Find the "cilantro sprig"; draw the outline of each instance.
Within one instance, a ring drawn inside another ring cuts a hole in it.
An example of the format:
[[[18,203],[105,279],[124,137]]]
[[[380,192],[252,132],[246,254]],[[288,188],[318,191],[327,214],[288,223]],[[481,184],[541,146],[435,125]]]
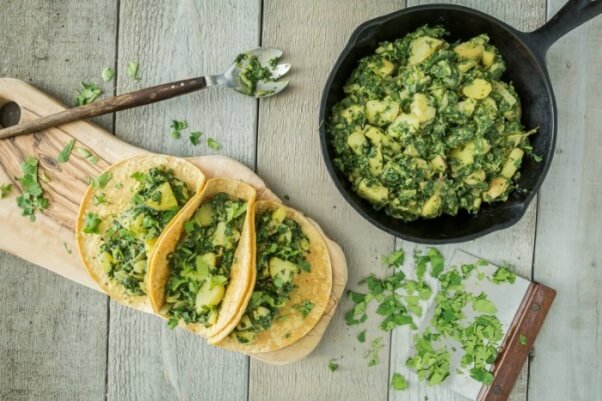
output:
[[[76,95],[75,102],[76,106],[80,106],[92,103],[99,97],[103,94],[103,90],[94,83],[90,82],[81,82],[82,88],[80,91],[76,91]]]
[[[50,202],[43,196],[43,190],[38,181],[38,159],[32,156],[29,157],[28,156],[21,165],[23,176],[19,179],[23,188],[23,192],[16,200],[23,216],[29,217],[30,221],[34,222],[36,220],[35,211],[41,211],[48,208]]]
[[[65,163],[69,161],[71,154],[75,144],[75,139],[71,139],[61,151],[55,160],[59,163]]]

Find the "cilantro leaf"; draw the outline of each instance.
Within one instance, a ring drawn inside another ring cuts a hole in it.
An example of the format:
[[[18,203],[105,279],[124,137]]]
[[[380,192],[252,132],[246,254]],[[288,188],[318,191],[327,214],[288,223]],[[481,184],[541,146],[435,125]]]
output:
[[[68,162],[73,149],[75,143],[75,139],[71,139],[59,154],[56,159],[57,163],[63,163]]]
[[[444,268],[444,259],[442,255],[438,250],[434,248],[430,248],[428,251],[428,255],[430,259],[431,267],[431,276],[436,278],[443,272]]]
[[[85,215],[85,216],[83,232],[87,234],[99,234],[100,223],[102,222],[101,218],[96,213],[90,212]]]
[[[493,381],[493,374],[491,373],[487,370],[483,368],[474,368],[470,370],[470,377],[480,382],[487,385],[491,384]]]
[[[104,172],[92,180],[92,181],[91,185],[96,188],[103,189],[105,188],[108,183],[112,178],[112,173],[108,172]]]
[[[9,184],[1,184],[0,187],[0,199],[4,199],[12,190],[13,187],[12,184],[8,183]]]
[[[391,388],[397,391],[402,391],[407,389],[408,388],[408,384],[406,378],[402,375],[396,372],[392,374],[391,383]]]
[[[500,266],[493,275],[490,279],[491,283],[498,284],[507,283],[512,284],[516,281],[516,274],[508,269],[508,268],[504,266]]]
[[[405,253],[403,249],[399,249],[386,256],[383,256],[382,260],[385,265],[391,267],[400,267],[404,264],[405,258]]]
[[[105,198],[105,195],[106,194],[98,192],[100,193],[95,194],[93,198],[94,205],[108,204],[106,203],[108,203]]]
[[[97,164],[99,160],[97,156],[95,156],[92,152],[85,148],[79,147],[75,149],[78,150],[76,151],[90,163],[95,165],[96,164]]]
[[[75,102],[76,106],[80,106],[92,103],[100,96],[103,94],[103,90],[93,83],[89,82],[81,82],[82,87],[84,88],[79,91],[76,91],[76,95]]]
[[[303,319],[305,319],[313,309],[314,305],[311,301],[306,300],[299,304],[296,304],[295,307],[301,314]]]
[[[129,62],[127,66],[126,73],[128,77],[134,80],[139,80],[138,74],[139,68],[139,63],[135,62],[131,61],[133,62]]]
[[[199,131],[191,132],[189,138],[192,145],[197,146],[200,142],[199,140],[203,133]]]
[[[370,345],[370,349],[366,351],[363,358],[368,360],[368,366],[371,367],[376,365],[380,363],[380,353],[384,346],[383,343],[383,337],[377,337],[372,341]]]
[[[101,75],[102,78],[104,82],[108,82],[112,80],[114,76],[114,70],[110,67],[105,67],[102,72]]]
[[[72,254],[72,251],[66,242],[63,241],[63,244],[65,249],[68,254]]]
[[[336,371],[338,369],[339,365],[336,361],[336,359],[330,359],[328,363],[328,369],[332,372]]]
[[[212,138],[208,138],[207,140],[207,144],[209,148],[215,151],[219,151],[221,148],[221,144],[219,144],[216,140]]]
[[[173,329],[177,327],[179,322],[178,318],[173,317],[169,319],[167,324],[168,328]]]
[[[365,343],[366,339],[366,331],[364,328],[357,336],[357,340],[361,343]]]
[[[519,343],[522,345],[527,345],[528,343],[527,337],[525,335],[521,334],[519,336]]]
[[[488,314],[495,314],[497,311],[495,304],[488,299],[483,291],[480,295],[473,299],[472,303],[472,307],[475,312],[483,313]]]
[[[35,212],[48,208],[50,202],[43,195],[43,191],[38,181],[38,159],[34,157],[30,156],[21,164],[23,175],[20,179],[23,190],[22,194],[16,198],[17,205],[21,210],[22,217],[23,216],[29,217],[31,222],[35,221]]]
[[[171,130],[172,128],[171,135],[174,139],[180,139],[182,131],[188,127],[187,123],[188,122],[184,120],[178,121],[180,120],[173,120],[170,126]]]

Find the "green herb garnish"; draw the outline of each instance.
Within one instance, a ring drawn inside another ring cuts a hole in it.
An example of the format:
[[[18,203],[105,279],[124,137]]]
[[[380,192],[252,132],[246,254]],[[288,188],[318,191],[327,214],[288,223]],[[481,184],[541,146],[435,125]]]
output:
[[[102,222],[102,221],[98,214],[90,212],[85,215],[84,225],[83,232],[87,234],[99,234],[100,223]]]
[[[221,145],[214,139],[212,138],[208,138],[207,140],[207,144],[209,148],[215,151],[219,151],[221,149]]]
[[[93,198],[94,205],[108,204],[105,198],[105,194],[100,192],[96,194],[95,194]]]
[[[114,77],[114,70],[110,67],[105,67],[102,72],[101,75],[102,78],[104,82],[108,82],[112,80]]]
[[[68,254],[72,254],[72,251],[66,242],[63,242],[64,247],[66,251]]]
[[[301,303],[295,305],[296,309],[299,311],[302,316],[304,320],[309,314],[312,310],[314,306],[314,303],[310,301],[306,300]]]
[[[168,320],[168,325],[167,323],[168,328],[173,329],[175,329],[178,325],[179,321],[178,318],[173,317]]]
[[[134,80],[139,80],[138,74],[139,70],[139,63],[135,62],[129,62],[127,66],[126,72],[128,77]]]
[[[519,336],[519,343],[522,345],[527,345],[528,343],[527,337],[525,335],[521,334]]]
[[[3,199],[12,191],[13,185],[9,183],[7,184],[1,184],[0,187],[0,199]]]
[[[45,210],[49,205],[49,201],[43,195],[43,191],[38,181],[38,159],[34,157],[30,156],[20,165],[24,176],[20,178],[20,180],[23,187],[23,191],[21,195],[16,198],[17,204],[21,209],[22,215],[29,217],[31,222],[35,221],[35,212]]]
[[[59,154],[56,159],[58,163],[63,163],[68,162],[73,149],[75,143],[75,139],[71,139]]]
[[[187,123],[188,122],[184,120],[180,121],[176,120],[172,120],[170,127],[172,129],[171,134],[171,136],[175,139],[180,139],[182,131],[188,127]]]
[[[200,142],[199,140],[203,133],[199,131],[191,132],[189,138],[191,143],[195,146],[199,144]]]
[[[95,156],[92,152],[85,148],[80,147],[76,148],[76,149],[79,154],[86,159],[89,163],[93,164],[97,164],[99,160],[97,156]]]
[[[384,346],[383,343],[383,337],[377,337],[372,341],[370,345],[370,349],[364,353],[364,359],[368,359],[368,366],[371,367],[377,365],[380,361],[380,353]]]
[[[92,180],[91,185],[96,188],[100,189],[104,189],[108,183],[112,178],[112,173],[110,172],[104,172]]]
[[[396,372],[392,374],[391,383],[391,387],[393,390],[400,391],[406,390],[408,388],[408,384],[406,378],[402,375]]]
[[[339,365],[336,361],[336,359],[332,358],[334,359],[330,359],[328,363],[328,369],[332,372],[336,371],[338,369]]]
[[[359,342],[361,343],[365,343],[366,339],[366,330],[362,330],[362,331],[358,333],[357,337],[356,337]]]
[[[77,92],[76,91],[76,95],[75,102],[76,106],[80,106],[92,103],[100,96],[101,96],[104,91],[95,84],[90,82],[86,83],[87,82],[81,82],[83,89]]]

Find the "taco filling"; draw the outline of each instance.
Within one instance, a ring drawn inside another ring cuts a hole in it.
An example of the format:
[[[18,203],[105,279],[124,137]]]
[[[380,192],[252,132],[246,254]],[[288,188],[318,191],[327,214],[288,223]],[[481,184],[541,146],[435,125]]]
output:
[[[275,319],[284,319],[288,317],[279,314],[280,309],[289,301],[291,292],[295,290],[297,286],[292,281],[301,271],[310,272],[311,268],[307,258],[310,251],[310,243],[299,224],[292,219],[287,217],[283,206],[272,211],[268,209],[256,216],[257,277],[254,290],[245,312],[236,328],[231,334],[239,343],[246,344],[254,342],[258,333],[270,329]],[[314,305],[312,301],[308,299],[296,305],[296,310],[304,318],[312,310]]]
[[[191,198],[191,189],[182,181],[175,177],[172,170],[154,167],[145,172],[135,172],[132,176],[138,183],[139,187],[132,197],[129,206],[111,222],[109,227],[102,235],[98,257],[102,268],[110,280],[121,286],[128,295],[143,295],[147,294],[146,275],[148,258],[153,249],[157,239],[165,227],[182,207]]]
[[[222,302],[230,280],[231,269],[235,259],[235,254],[244,224],[247,210],[247,201],[232,197],[226,193],[220,192],[202,203],[191,218],[184,225],[184,231],[174,250],[167,258],[170,274],[165,290],[165,302],[163,308],[170,327],[176,327],[181,320],[186,324],[199,323],[206,327],[211,327],[217,322]]]

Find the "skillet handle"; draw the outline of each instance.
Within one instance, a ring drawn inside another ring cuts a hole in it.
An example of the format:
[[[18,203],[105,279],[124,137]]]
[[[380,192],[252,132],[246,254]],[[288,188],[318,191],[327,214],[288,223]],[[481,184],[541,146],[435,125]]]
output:
[[[546,24],[534,31],[526,34],[530,41],[532,47],[540,56],[544,61],[546,53],[550,46],[567,33],[598,15],[602,13],[602,0],[569,0]]]

